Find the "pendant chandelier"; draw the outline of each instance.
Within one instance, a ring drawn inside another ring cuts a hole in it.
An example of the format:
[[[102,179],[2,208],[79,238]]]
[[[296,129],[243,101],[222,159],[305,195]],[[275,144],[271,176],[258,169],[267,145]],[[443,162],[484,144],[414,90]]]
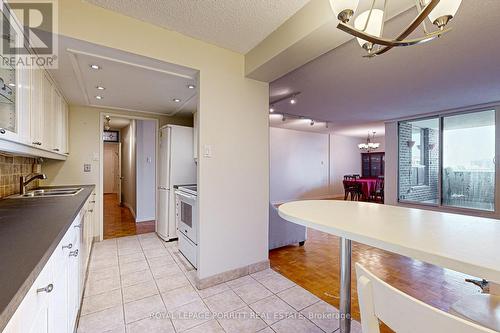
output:
[[[370,152],[370,151],[378,149],[380,147],[380,143],[378,143],[374,142],[376,132],[373,132],[372,138],[370,138],[370,134],[368,132],[366,143],[362,143],[358,145],[358,148],[363,151]]]
[[[357,38],[358,43],[368,52],[364,57],[372,57],[383,54],[395,47],[409,46],[418,44],[433,40],[450,31],[452,28],[446,28],[447,24],[456,14],[461,4],[462,0],[416,0],[417,16],[399,35],[392,39],[383,38],[382,36],[386,19],[388,0],[383,0],[383,10],[375,8],[376,0],[372,0],[370,9],[359,14],[354,21],[354,25],[348,24],[353,17],[359,4],[359,0],[329,0],[334,13],[340,21],[337,28]],[[405,39],[416,30],[421,25],[424,33],[422,37],[411,39]],[[438,29],[434,31],[428,31],[425,21],[427,17]]]

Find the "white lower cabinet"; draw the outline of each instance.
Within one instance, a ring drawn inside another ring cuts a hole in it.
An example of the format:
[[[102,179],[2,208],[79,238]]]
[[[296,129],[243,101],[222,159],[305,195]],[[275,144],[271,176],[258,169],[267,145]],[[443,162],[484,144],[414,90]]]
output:
[[[94,201],[95,196],[91,195],[84,207],[73,222],[38,276],[6,327],[2,333],[71,333],[76,331],[76,324],[81,302],[93,235]]]

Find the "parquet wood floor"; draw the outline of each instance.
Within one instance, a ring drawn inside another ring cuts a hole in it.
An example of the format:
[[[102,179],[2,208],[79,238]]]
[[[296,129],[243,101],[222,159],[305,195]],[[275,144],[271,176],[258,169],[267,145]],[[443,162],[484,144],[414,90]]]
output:
[[[357,297],[354,263],[359,262],[376,275],[398,289],[424,302],[444,311],[448,311],[453,303],[466,296],[478,293],[479,289],[465,282],[466,275],[415,260],[399,255],[353,242],[352,303],[352,314],[355,320],[360,320],[359,307]],[[271,267],[296,283],[337,308],[339,307],[339,238],[335,236],[309,229],[307,241],[303,247],[295,246],[289,246],[270,251]],[[393,332],[384,326],[381,331],[385,333]]]
[[[152,232],[155,232],[155,221],[136,223],[131,211],[127,207],[119,205],[117,194],[104,194],[104,239],[114,238],[134,235]]]

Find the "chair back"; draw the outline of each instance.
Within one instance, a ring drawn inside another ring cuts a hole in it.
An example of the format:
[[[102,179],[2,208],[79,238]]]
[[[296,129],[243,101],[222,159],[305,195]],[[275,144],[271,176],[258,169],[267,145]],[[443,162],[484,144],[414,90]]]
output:
[[[463,319],[452,315],[430,306],[396,289],[378,278],[357,262],[356,264],[357,286],[361,317],[362,333],[380,333],[379,324],[379,320],[383,322],[395,332],[416,333],[426,332],[427,333],[441,333],[445,332],[462,333],[494,333],[494,331]]]
[[[344,175],[344,180],[350,180],[354,179],[352,175]]]
[[[351,176],[355,179],[359,179],[362,177],[358,174],[354,174]]]

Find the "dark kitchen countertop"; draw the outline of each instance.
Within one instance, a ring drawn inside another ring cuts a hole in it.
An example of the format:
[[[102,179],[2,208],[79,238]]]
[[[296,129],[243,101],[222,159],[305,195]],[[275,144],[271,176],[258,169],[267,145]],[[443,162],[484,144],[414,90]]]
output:
[[[0,199],[0,332],[4,329],[46,263],[91,194],[95,187],[94,185],[70,185],[60,187],[83,187],[83,191],[73,196],[36,198]]]

